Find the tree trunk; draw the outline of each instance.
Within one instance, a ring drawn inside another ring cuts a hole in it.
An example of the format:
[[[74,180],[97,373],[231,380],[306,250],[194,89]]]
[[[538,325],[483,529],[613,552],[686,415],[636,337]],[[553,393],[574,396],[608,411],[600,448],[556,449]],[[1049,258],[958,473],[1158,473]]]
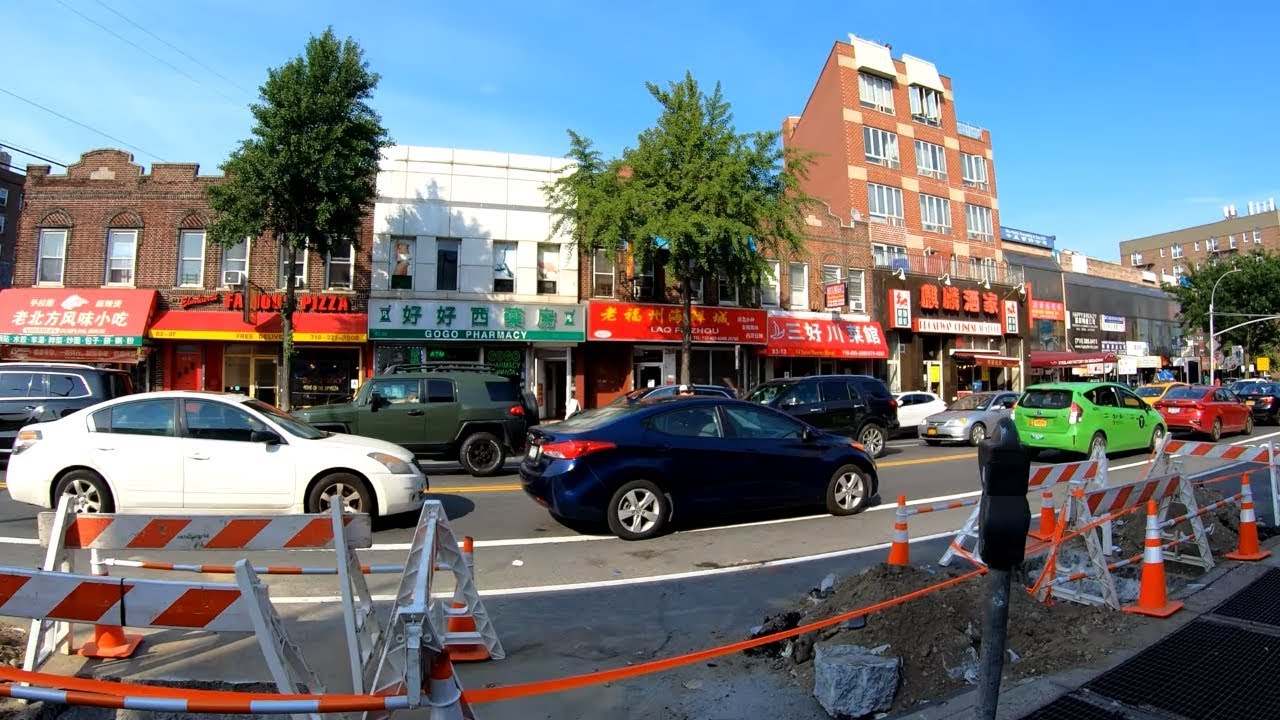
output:
[[[681,297],[683,313],[682,340],[682,353],[680,373],[680,383],[692,385],[690,378],[691,370],[692,328],[691,299],[691,280],[687,272],[681,285]]]
[[[291,401],[290,392],[292,373],[292,362],[294,353],[293,342],[293,312],[296,305],[296,284],[294,273],[298,251],[296,244],[290,243],[287,249],[285,298],[281,308],[282,328],[282,351],[278,374],[277,404],[279,408],[286,412],[291,412]]]

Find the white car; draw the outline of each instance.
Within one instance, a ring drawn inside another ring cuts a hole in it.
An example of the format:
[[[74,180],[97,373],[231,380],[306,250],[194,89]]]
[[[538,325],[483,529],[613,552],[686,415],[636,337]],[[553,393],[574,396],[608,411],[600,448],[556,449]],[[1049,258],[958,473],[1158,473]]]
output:
[[[900,432],[910,433],[915,430],[926,417],[946,410],[947,404],[934,393],[922,391],[900,392],[895,396],[898,402],[898,413]]]
[[[420,509],[428,483],[409,450],[372,438],[322,432],[265,403],[241,395],[178,391],[134,394],[92,406],[55,421],[28,426],[19,432],[8,467],[7,484],[13,500],[53,508],[61,495],[72,495],[76,512],[300,512],[326,513],[336,501],[352,512],[388,515]]]

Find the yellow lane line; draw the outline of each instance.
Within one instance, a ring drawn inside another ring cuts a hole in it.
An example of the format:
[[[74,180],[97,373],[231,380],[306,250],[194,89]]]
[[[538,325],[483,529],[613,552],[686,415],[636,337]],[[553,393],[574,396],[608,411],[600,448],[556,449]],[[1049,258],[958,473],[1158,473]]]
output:
[[[971,453],[956,454],[943,456],[884,462],[877,462],[877,468],[906,466],[941,462],[977,458],[977,452]]]

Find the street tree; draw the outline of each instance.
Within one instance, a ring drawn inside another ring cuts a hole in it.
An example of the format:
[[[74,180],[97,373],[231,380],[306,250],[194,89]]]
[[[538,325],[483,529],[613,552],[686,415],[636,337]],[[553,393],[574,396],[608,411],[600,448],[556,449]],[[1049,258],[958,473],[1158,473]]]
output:
[[[339,40],[331,28],[308,41],[303,54],[270,71],[259,91],[259,101],[250,106],[255,122],[250,134],[221,167],[227,180],[208,189],[208,199],[214,215],[207,234],[213,243],[226,247],[246,242],[280,249],[284,271],[285,298],[282,304],[282,352],[278,380],[282,409],[289,410],[293,350],[293,315],[297,307],[293,267],[311,251],[324,256],[357,243],[361,219],[373,203],[381,149],[391,144],[380,118],[368,103],[380,77],[370,70],[359,45],[352,39]]]
[[[629,254],[637,269],[657,260],[678,283],[683,312],[681,382],[689,384],[693,318],[691,283],[718,274],[736,287],[756,287],[771,271],[766,257],[779,258],[802,248],[805,211],[816,202],[798,186],[813,156],[782,147],[779,131],[738,133],[719,84],[707,95],[689,72],[683,80],[663,87],[647,82],[647,90],[661,108],[656,123],[641,133],[635,146],[624,149],[619,157],[606,158],[587,137],[569,130],[571,170],[544,187],[554,218],[552,237],[569,231],[580,259],[591,258],[602,249],[616,262]]]
[[[1253,320],[1275,316],[1280,312],[1280,256],[1259,250],[1248,254],[1236,254],[1216,263],[1203,263],[1188,270],[1178,284],[1164,284],[1164,289],[1180,303],[1180,323],[1185,333],[1203,332],[1208,336],[1211,295],[1214,306],[1216,332]],[[1218,347],[1243,346],[1248,357],[1258,354],[1273,354],[1280,345],[1280,324],[1273,320],[1264,320],[1221,334],[1218,339]],[[1212,294],[1216,283],[1218,292]]]

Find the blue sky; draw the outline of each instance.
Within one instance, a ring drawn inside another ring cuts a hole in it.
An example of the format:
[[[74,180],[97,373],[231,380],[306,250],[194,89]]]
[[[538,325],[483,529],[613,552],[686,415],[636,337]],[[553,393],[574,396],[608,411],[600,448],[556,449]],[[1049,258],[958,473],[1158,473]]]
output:
[[[642,83],[678,79],[688,68],[704,83],[722,82],[740,129],[776,129],[786,115],[800,114],[832,44],[849,33],[892,44],[895,57],[905,53],[931,60],[953,80],[958,118],[992,130],[1002,223],[1058,237],[1059,246],[1114,260],[1121,239],[1214,221],[1225,204],[1280,197],[1280,150],[1269,136],[1280,100],[1268,87],[1277,65],[1271,53],[1280,3],[932,1],[893,2],[641,2],[602,10],[603,3],[563,1],[350,3],[291,0],[45,0],[12,4],[5,14],[6,55],[18,70],[0,76],[0,89],[27,98],[135,146],[136,160],[196,162],[211,173],[250,129],[247,108],[267,70],[299,53],[307,37],[329,25],[361,42],[382,81],[375,102],[394,140],[403,143],[562,156],[568,127],[592,137],[607,153],[617,153],[654,119],[657,110]],[[70,163],[87,149],[119,144],[0,92],[0,141]],[[198,65],[110,10],[116,11],[199,61]],[[89,21],[87,17],[148,50],[150,56]]]

